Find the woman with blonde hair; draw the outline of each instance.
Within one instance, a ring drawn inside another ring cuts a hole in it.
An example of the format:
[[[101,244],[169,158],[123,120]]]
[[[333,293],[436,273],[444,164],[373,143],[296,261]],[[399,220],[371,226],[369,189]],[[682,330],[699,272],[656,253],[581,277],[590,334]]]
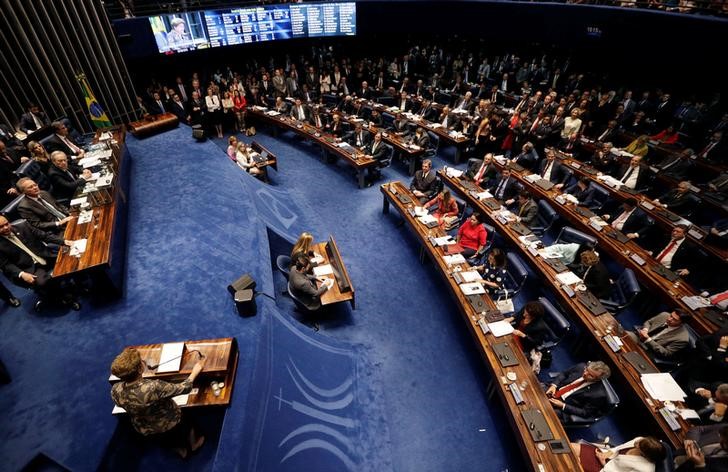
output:
[[[237,163],[242,169],[254,176],[259,178],[263,178],[264,172],[259,168],[250,154],[250,151],[247,146],[244,142],[240,141],[237,146],[236,159]]]
[[[46,149],[40,142],[35,141],[31,141],[27,144],[27,148],[31,155],[31,158],[37,162],[40,166],[44,174],[47,174],[50,164],[50,156]]]
[[[644,157],[649,151],[648,143],[649,137],[646,135],[640,135],[622,150],[636,156]]]
[[[300,254],[312,257],[314,256],[313,250],[311,249],[313,242],[313,235],[308,232],[302,232],[295,244],[291,252],[291,260],[295,260],[298,254]]]
[[[236,155],[238,143],[237,137],[235,135],[231,135],[228,140],[229,145],[227,149],[227,154],[233,162],[237,162],[236,159]]]

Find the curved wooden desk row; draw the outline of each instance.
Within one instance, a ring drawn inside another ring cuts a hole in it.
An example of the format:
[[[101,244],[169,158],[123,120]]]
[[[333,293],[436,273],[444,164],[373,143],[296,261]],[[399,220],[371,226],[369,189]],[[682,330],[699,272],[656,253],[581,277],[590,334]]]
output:
[[[705,309],[694,311],[682,300],[683,297],[696,296],[699,292],[679,278],[674,284],[651,269],[659,264],[648,253],[633,240],[623,243],[607,235],[608,230],[602,229],[597,230],[597,226],[593,226],[589,218],[578,211],[589,211],[556,197],[562,192],[554,187],[547,191],[523,178],[527,171],[520,172],[512,171],[512,175],[537,199],[546,199],[559,214],[571,225],[597,239],[599,248],[605,251],[618,263],[633,270],[640,281],[671,307],[677,307],[695,315],[691,319],[691,324],[699,333],[703,334],[715,332],[718,328],[712,321],[703,316]],[[462,180],[453,178],[440,171],[438,173],[443,182],[455,191],[474,208],[487,213],[487,207],[464,186]],[[502,170],[503,165],[494,161],[497,167]],[[466,185],[474,185],[470,181]]]
[[[409,210],[419,203],[417,199],[402,182],[393,182],[380,186],[383,197],[383,212],[388,213],[390,205],[394,206],[422,244],[423,251],[427,253],[445,282],[492,376],[491,388],[495,390],[506,408],[506,412],[527,462],[533,471],[551,471],[582,470],[578,459],[568,446],[568,438],[561,424],[531,368],[528,359],[512,340],[512,334],[497,339],[490,333],[485,335],[478,324],[479,315],[468,301],[451,274],[454,268],[447,265],[443,258],[444,254],[442,247],[434,247],[428,238],[442,236],[446,233],[439,228],[431,230],[424,226],[410,214]],[[526,415],[532,412],[542,416],[554,438],[566,443],[566,453],[555,453],[549,440],[535,440],[532,434],[533,422],[528,422],[524,417],[524,411]],[[505,343],[513,347],[512,351],[515,356],[516,365],[504,368],[494,347]],[[486,295],[481,295],[482,299],[489,308],[495,309],[495,303]],[[523,399],[523,403],[518,403],[510,388],[518,390]],[[516,380],[512,382],[506,377],[510,373],[516,374]],[[403,203],[398,195],[404,196],[409,199],[409,203]],[[457,265],[467,271],[468,263]]]
[[[85,224],[78,224],[78,218],[73,218],[67,225],[63,239],[74,240],[87,239],[86,250],[78,257],[72,256],[67,252],[59,251],[52,277],[65,277],[83,273],[88,274],[92,279],[96,288],[111,292],[115,295],[121,295],[123,279],[126,238],[126,229],[128,174],[125,156],[125,129],[123,126],[104,131],[111,132],[117,144],[111,144],[112,156],[108,163],[109,169],[115,174],[111,189],[102,191],[105,197],[110,197],[110,202],[92,207],[93,219]],[[102,129],[97,134],[93,142],[98,142]]]
[[[597,170],[583,163],[560,151],[556,151],[557,158],[578,177],[586,178],[606,189],[612,198],[620,202],[632,198],[637,200],[641,209],[657,222],[661,227],[671,230],[677,224],[687,224],[690,228],[687,237],[716,257],[720,261],[724,263],[728,262],[728,250],[704,243],[706,233],[702,228],[667,210],[657,207],[652,203],[652,199],[640,193],[635,194],[608,186],[597,178]]]
[[[609,345],[610,337],[621,331],[619,323],[609,312],[596,316],[574,295],[575,290],[572,285],[568,292],[557,279],[558,272],[541,257],[530,251],[519,239],[520,234],[513,229],[510,224],[503,223],[494,215],[500,210],[491,210],[470,193],[459,181],[440,172],[442,179],[456,192],[465,198],[469,205],[485,216],[500,235],[518,250],[523,259],[527,260],[546,287],[555,295],[561,306],[569,311],[587,333],[591,334],[594,343],[598,345],[616,373],[623,379],[629,389],[649,413],[659,431],[676,447],[682,447],[684,438],[691,425],[677,415],[673,415],[680,427],[677,431],[672,430],[660,410],[664,405],[659,401],[652,399],[644,387],[640,378],[640,372],[623,356],[627,353],[638,353],[646,370],[659,370],[639,345],[623,333],[619,338],[622,344],[618,351],[614,351]],[[677,407],[685,407],[678,403]]]
[[[356,169],[360,189],[365,186],[364,176],[365,169],[376,164],[377,160],[366,157],[363,152],[355,148],[351,151],[339,146],[341,140],[330,134],[322,131],[309,124],[294,119],[283,114],[270,114],[271,110],[260,107],[249,107],[247,113],[248,117],[253,117],[264,123],[269,124],[286,131],[291,131],[321,146],[323,156],[326,158],[327,154],[331,154],[342,159],[345,163]]]
[[[157,372],[157,369],[145,369],[142,375],[146,379],[158,379],[179,382],[188,377],[192,369],[199,359],[198,351],[204,355],[206,359],[204,368],[195,383],[196,390],[189,394],[186,402],[180,407],[221,406],[226,406],[230,404],[239,360],[239,353],[236,338],[220,338],[214,339],[184,342],[182,356],[179,369],[172,372]],[[159,365],[163,344],[150,344],[129,347],[139,351],[142,360],[147,365]],[[215,395],[211,385],[212,381],[225,383],[219,395]],[[108,379],[112,384],[120,380],[113,376]]]

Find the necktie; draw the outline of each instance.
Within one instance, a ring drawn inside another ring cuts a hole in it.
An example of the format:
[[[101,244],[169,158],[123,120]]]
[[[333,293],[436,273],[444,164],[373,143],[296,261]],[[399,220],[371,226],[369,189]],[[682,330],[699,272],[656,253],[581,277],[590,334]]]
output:
[[[9,236],[6,236],[6,238],[22,250],[29,256],[30,256],[34,263],[44,266],[47,264],[45,259],[37,255],[29,248],[18,238],[16,234],[11,232]]]
[[[678,241],[672,240],[664,250],[660,253],[656,259],[658,263],[659,262],[662,263],[663,258],[676,246],[677,242]]]
[[[531,127],[530,132],[532,134],[534,133],[540,121],[539,119],[536,119]]]
[[[39,197],[38,199],[39,203],[43,206],[55,217],[60,220],[66,217],[66,215],[65,215],[54,207],[48,202],[43,199],[44,198]]]
[[[39,129],[43,127],[43,123],[41,121],[35,114],[31,114],[33,118],[34,122],[36,126],[36,129]]]
[[[580,378],[570,384],[563,387],[557,390],[554,394],[554,398],[560,399],[566,394],[580,387],[584,382],[584,378]]]
[[[502,179],[499,184],[496,190],[495,194],[497,198],[501,198],[503,197],[503,193],[506,185],[507,180],[506,179]]]
[[[74,155],[79,154],[82,150],[77,146],[65,136],[60,136],[61,140],[69,147]]]
[[[162,101],[160,101],[162,100],[158,101],[158,105],[160,109],[161,112],[164,113],[164,107]]]
[[[476,181],[481,181],[485,172],[486,166],[487,166],[486,163],[483,163],[480,168],[475,178]]]
[[[543,171],[541,175],[542,178],[546,178],[547,175],[550,176],[552,164],[552,162],[548,162]]]
[[[598,141],[603,141],[608,133],[609,133],[610,129],[608,128],[599,136]]]
[[[648,332],[649,336],[654,338],[655,336],[660,334],[667,326],[666,323],[662,322],[664,323],[658,325],[651,328]]]
[[[628,216],[627,212],[623,212],[612,224],[612,228],[618,229],[619,225],[623,224],[625,220],[629,217]]]
[[[629,179],[633,172],[634,168],[631,165],[625,174],[620,181],[620,182],[625,183]]]
[[[673,158],[672,160],[663,166],[662,166],[661,170],[663,170],[663,171],[669,168],[678,162],[679,158]]]
[[[704,158],[706,158],[708,154],[717,143],[716,142],[712,142],[708,144],[699,155],[699,157]]]
[[[182,100],[185,101],[187,100],[187,97],[184,86],[183,85],[179,85],[179,90],[182,97]]]
[[[526,203],[519,208],[519,212],[518,215],[519,217],[523,215],[524,212],[527,205]]]

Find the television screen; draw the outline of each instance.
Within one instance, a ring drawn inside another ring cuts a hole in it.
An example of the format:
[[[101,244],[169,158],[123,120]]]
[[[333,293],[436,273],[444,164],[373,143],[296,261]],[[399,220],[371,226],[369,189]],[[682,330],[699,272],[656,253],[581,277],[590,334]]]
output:
[[[168,15],[164,15],[149,17],[149,21],[151,26],[159,53],[170,54],[210,47],[210,44],[205,26],[203,12],[187,12]]]
[[[205,20],[209,35],[210,43],[212,47],[259,42],[291,38],[291,25],[289,7],[285,6],[274,6],[243,8],[229,10],[211,11],[205,11]]]
[[[356,3],[349,2],[345,3],[309,4],[290,4],[290,14],[293,37],[314,37],[352,35],[356,35]]]

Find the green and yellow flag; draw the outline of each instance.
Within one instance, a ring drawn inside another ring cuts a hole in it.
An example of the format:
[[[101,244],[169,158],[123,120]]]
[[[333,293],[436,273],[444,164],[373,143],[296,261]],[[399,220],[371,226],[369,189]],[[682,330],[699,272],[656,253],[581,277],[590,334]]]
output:
[[[85,74],[81,73],[76,76],[76,77],[80,84],[83,91],[88,110],[93,124],[98,128],[110,127],[112,124],[102,107],[96,100],[87,81]]]

